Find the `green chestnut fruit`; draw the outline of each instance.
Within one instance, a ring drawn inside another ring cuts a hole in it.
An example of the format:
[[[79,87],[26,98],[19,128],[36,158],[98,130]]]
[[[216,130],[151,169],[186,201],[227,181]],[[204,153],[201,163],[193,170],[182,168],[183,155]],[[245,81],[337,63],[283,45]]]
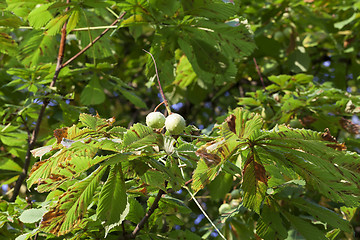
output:
[[[231,206],[232,210],[233,209],[237,208],[240,204],[240,200],[234,199],[232,200],[231,201],[229,205]]]
[[[275,40],[279,42],[283,42],[285,40],[285,36],[283,32],[279,31],[277,31],[276,33],[275,31],[274,38]]]
[[[168,130],[170,134],[174,135],[178,135],[182,133],[184,130],[186,126],[186,123],[184,118],[180,115],[176,113],[174,113],[166,117],[165,124],[166,129]]]
[[[290,119],[289,126],[292,128],[302,128],[304,127],[300,120],[296,118],[295,118],[291,120]]]
[[[222,204],[219,208],[219,214],[222,214],[230,212],[232,209],[231,205],[227,203]]]
[[[290,27],[288,27],[284,29],[283,32],[284,36],[288,38],[290,38],[290,37],[292,33],[292,28]]]
[[[152,128],[157,128],[155,129],[163,128],[165,124],[165,116],[160,112],[150,112],[146,117],[146,122],[147,126],[151,127]]]
[[[269,107],[264,107],[262,110],[261,114],[262,118],[266,120],[270,120],[274,115],[274,114],[273,110]]]
[[[231,194],[231,198],[234,199],[239,199],[241,196],[241,191],[238,189],[236,189],[232,191]]]

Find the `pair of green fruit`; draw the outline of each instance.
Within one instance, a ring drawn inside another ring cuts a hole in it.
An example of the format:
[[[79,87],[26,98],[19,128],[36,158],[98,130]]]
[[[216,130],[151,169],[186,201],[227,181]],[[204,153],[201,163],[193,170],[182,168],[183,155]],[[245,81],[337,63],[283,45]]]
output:
[[[169,116],[165,118],[165,116],[160,112],[152,112],[147,115],[146,119],[146,123],[148,127],[159,129],[159,128],[163,128],[165,126],[169,133],[173,135],[177,135],[181,134],[184,130],[186,126],[186,124],[185,120],[180,114],[174,113],[170,114]]]

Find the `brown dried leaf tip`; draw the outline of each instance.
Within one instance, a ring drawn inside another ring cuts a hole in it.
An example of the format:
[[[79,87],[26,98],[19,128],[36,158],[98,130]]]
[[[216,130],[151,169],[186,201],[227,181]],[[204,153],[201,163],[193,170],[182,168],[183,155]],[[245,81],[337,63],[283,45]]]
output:
[[[335,137],[332,136],[329,129],[327,128],[323,131],[325,131],[322,135],[323,140],[331,142],[333,142],[337,143],[337,139],[336,141]]]
[[[54,136],[57,140],[58,145],[60,142],[61,144],[61,142],[63,138],[67,138],[68,134],[68,127],[64,127],[64,128],[54,130]]]
[[[327,127],[324,134],[323,132],[322,136],[323,140],[335,143],[333,144],[326,144],[326,146],[327,146],[334,149],[338,151],[341,151],[346,150],[346,147],[344,143],[339,143],[330,133],[329,129]]]
[[[339,121],[342,128],[348,132],[352,134],[360,134],[360,125],[356,124],[354,124],[351,120],[345,119],[347,118],[342,117]]]
[[[231,131],[236,134],[235,123],[236,118],[235,115],[231,114],[233,115],[228,116],[225,120],[227,123],[230,130]]]
[[[268,179],[266,175],[266,171],[264,166],[261,164],[260,164],[253,160],[254,159],[252,155],[251,158],[247,163],[245,163],[243,171],[243,176],[245,172],[246,171],[248,166],[253,163],[254,164],[254,168],[255,178],[256,180],[265,183],[267,186]]]

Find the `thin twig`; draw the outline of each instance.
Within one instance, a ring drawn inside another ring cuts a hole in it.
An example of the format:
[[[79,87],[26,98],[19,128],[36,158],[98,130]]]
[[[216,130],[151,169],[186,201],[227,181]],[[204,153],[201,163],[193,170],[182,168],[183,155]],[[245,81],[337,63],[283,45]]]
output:
[[[164,104],[164,101],[163,101],[155,107],[154,112],[156,112],[159,107],[163,104]]]
[[[162,196],[165,192],[164,191],[160,189],[158,192],[158,193],[153,202],[153,203],[146,214],[145,215],[137,225],[131,234],[130,234],[129,238],[134,239],[140,230],[142,229],[149,218],[153,213],[158,206],[158,204]]]
[[[254,56],[253,59],[253,60],[255,64],[257,72],[259,76],[264,90],[266,91],[266,88],[261,74],[260,69]]]
[[[31,136],[29,138],[27,151],[23,168],[21,173],[15,184],[13,194],[10,201],[14,201],[18,195],[21,187],[27,175],[30,164],[31,156],[31,150],[35,147],[36,141],[40,128],[41,123],[47,106],[51,100],[49,98],[45,98],[41,107],[37,121],[34,129]],[[65,21],[61,31],[62,32],[56,67],[55,71],[54,76],[51,83],[50,82],[50,87],[54,87],[60,71],[62,69],[61,65],[63,58],[65,49],[66,35],[66,31],[67,21]],[[66,13],[69,9],[69,6],[65,10]],[[70,0],[67,0],[67,4],[70,3]]]
[[[117,26],[97,26],[93,27],[89,27],[77,28],[71,30],[72,32],[81,31],[97,30],[108,29],[106,28],[115,29],[119,27]],[[20,26],[16,29],[27,29],[31,30],[36,29],[33,27],[27,26]],[[39,28],[38,28],[35,30],[47,30],[47,28],[43,27]],[[4,26],[0,26],[0,29],[4,29],[9,27]]]
[[[190,190],[188,186],[191,182],[192,184],[193,179],[191,179],[187,181],[183,187],[184,188],[187,190],[191,197],[198,207],[199,209],[209,222],[214,228],[217,231],[219,235],[222,239],[226,240],[226,239],[210,218],[202,207],[200,203],[197,200]],[[184,172],[182,168],[180,168],[181,173],[183,177],[184,179],[185,177]],[[179,162],[180,164],[180,159]]]
[[[97,37],[91,42],[83,49],[63,64],[62,64],[61,68],[63,68],[69,64],[78,57],[86,51],[95,43],[102,37],[112,28],[109,28],[115,25],[123,18],[126,13],[127,12],[123,12],[114,22]]]
[[[26,131],[28,135],[28,141],[30,141],[31,131],[28,127],[26,122],[23,116],[21,114],[19,115],[22,120]]]
[[[168,101],[167,101],[163,91],[161,85],[158,73],[156,62],[152,54],[144,49],[142,50],[147,53],[151,56],[151,57],[154,63],[156,76],[157,78],[159,89],[161,95],[164,103],[169,115],[171,114],[171,110],[168,104]]]
[[[213,222],[202,207],[201,205],[194,196],[191,192],[187,186],[182,187],[185,188],[188,192],[193,200],[195,202],[199,209],[202,213],[207,219],[209,222],[214,228],[222,239],[226,240],[226,239],[220,231]]]

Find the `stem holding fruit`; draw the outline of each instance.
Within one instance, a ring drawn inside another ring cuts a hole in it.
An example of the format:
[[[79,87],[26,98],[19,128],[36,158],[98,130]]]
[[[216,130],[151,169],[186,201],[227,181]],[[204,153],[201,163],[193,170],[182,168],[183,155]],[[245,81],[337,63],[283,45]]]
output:
[[[165,103],[166,110],[167,110],[169,115],[171,114],[171,110],[168,104],[168,101],[167,101],[163,91],[161,85],[158,73],[156,62],[152,54],[144,49],[142,50],[147,53],[151,56],[151,57],[154,63],[155,71],[158,83],[160,93],[162,97],[163,101],[164,105]]]

